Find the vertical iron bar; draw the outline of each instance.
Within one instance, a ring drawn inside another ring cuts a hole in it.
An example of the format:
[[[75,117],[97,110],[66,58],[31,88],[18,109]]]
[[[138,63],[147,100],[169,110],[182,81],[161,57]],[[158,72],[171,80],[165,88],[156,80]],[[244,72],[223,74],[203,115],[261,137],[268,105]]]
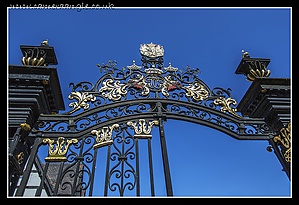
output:
[[[162,155],[164,170],[165,180],[166,186],[167,196],[173,196],[172,184],[171,179],[170,171],[168,157],[166,144],[165,135],[163,123],[162,117],[159,117],[159,123],[160,141],[161,145]]]
[[[140,185],[139,170],[139,153],[138,142],[138,138],[135,138],[135,141],[136,145],[135,143],[136,161],[136,174],[137,184],[136,195],[139,196],[140,196]]]
[[[22,180],[18,189],[15,196],[23,196],[26,185],[28,181],[35,158],[36,155],[40,144],[42,141],[42,139],[40,138],[36,138],[32,149],[31,152],[26,168],[23,175]]]
[[[108,145],[107,160],[106,169],[105,184],[104,192],[104,196],[107,196],[108,188],[109,179],[107,178],[109,178],[108,174],[109,176],[109,171],[110,159],[111,145]]]
[[[124,192],[124,160],[121,160],[121,181],[120,196],[123,196]],[[121,156],[124,156],[124,152],[125,138],[125,131],[123,131],[122,144],[122,149]]]
[[[149,162],[150,176],[151,192],[151,196],[155,196],[154,187],[153,171],[152,159],[151,144],[151,138],[148,138],[148,150]]]
[[[89,196],[92,196],[93,188],[94,180],[95,170],[97,155],[97,149],[95,149],[94,152],[94,160],[93,158],[94,162],[93,160],[92,171],[91,182],[89,190]]]
[[[77,189],[77,180],[79,176],[79,171],[81,162],[79,158],[77,161],[77,164],[78,162],[75,173],[74,180],[72,188],[72,193],[70,193],[74,196],[76,195]],[[86,137],[82,139],[82,141],[80,149],[78,156],[81,157],[82,155],[84,144]]]
[[[43,187],[46,176],[48,169],[49,165],[49,161],[47,161],[44,169],[42,173],[42,178],[40,182],[40,185],[37,190],[35,194],[35,196],[41,196],[41,194]]]
[[[60,165],[57,178],[56,181],[54,191],[52,196],[57,196],[59,186],[60,182],[60,180],[63,170],[64,162],[63,160],[60,164]]]
[[[79,173],[80,163],[81,163],[80,160],[77,160],[77,165],[75,173],[74,180],[72,188],[72,194],[71,192],[72,196],[75,196],[77,190],[76,185],[77,187],[77,181]]]

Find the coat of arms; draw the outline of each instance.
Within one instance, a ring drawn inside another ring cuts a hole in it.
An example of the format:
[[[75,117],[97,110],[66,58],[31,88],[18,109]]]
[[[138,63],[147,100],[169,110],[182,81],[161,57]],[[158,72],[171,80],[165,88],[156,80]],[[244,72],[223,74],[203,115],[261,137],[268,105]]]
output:
[[[164,55],[164,51],[163,46],[154,44],[152,43],[148,44],[141,44],[140,47],[140,53],[145,56],[152,58],[162,57]]]

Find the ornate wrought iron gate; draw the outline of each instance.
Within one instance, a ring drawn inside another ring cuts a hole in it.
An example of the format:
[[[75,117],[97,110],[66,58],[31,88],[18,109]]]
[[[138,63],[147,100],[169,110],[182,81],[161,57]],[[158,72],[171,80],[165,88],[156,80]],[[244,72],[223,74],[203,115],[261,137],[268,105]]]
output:
[[[269,140],[278,156],[284,159],[283,154],[290,161],[290,134],[282,133],[285,137],[278,137],[276,130],[269,126],[264,117],[254,118],[242,117],[237,112],[236,107],[237,103],[232,97],[229,89],[225,89],[218,87],[211,89],[198,77],[199,69],[187,67],[181,70],[172,66],[164,67],[163,62],[164,48],[153,43],[140,45],[142,66],[137,66],[134,60],[132,65],[121,68],[116,67],[117,63],[111,60],[101,65],[97,65],[103,74],[97,82],[93,83],[85,81],[76,84],[70,83],[72,90],[68,98],[73,101],[69,105],[73,110],[60,114],[41,114],[34,126],[28,133],[28,137],[35,139],[22,179],[15,196],[22,196],[28,180],[33,164],[40,164],[41,181],[35,195],[40,196],[43,188],[50,196],[63,195],[77,195],[92,196],[93,191],[98,150],[107,147],[106,165],[104,189],[104,197],[115,191],[121,196],[130,191],[135,192],[136,196],[140,196],[139,161],[139,149],[138,144],[141,139],[147,141],[149,173],[151,195],[155,197],[154,175],[151,143],[153,127],[158,127],[159,131],[167,196],[173,196],[171,179],[164,128],[163,124],[166,119],[182,120],[210,127],[220,131],[238,140]],[[251,80],[260,77],[268,77],[270,73],[261,60],[259,65],[255,64],[249,65],[257,68],[247,77]],[[37,154],[40,146],[48,146],[48,155],[45,159],[45,164],[38,163]],[[49,177],[49,170],[55,170],[55,177]],[[243,54],[243,60],[251,58]],[[290,124],[284,130],[290,132]]]

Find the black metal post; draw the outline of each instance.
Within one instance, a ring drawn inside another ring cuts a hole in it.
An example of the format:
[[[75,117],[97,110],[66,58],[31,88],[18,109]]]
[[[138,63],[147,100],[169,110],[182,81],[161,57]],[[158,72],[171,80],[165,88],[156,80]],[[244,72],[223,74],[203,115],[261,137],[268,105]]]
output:
[[[155,196],[154,185],[153,170],[152,158],[151,143],[151,138],[148,138],[148,147],[149,163],[150,176],[151,192],[151,196]]]
[[[37,190],[35,196],[41,196],[42,188],[43,190],[44,183],[48,169],[49,165],[49,162],[46,162],[45,169],[44,167],[42,178],[40,184],[40,185]]]
[[[109,178],[108,174],[109,176],[109,169],[110,161],[111,145],[108,145],[107,159],[106,170],[105,181],[104,196],[107,196],[108,188]]]
[[[89,196],[92,196],[94,181],[95,170],[97,155],[97,149],[95,149],[94,152],[94,160],[93,158],[94,162],[93,160],[92,171],[91,182],[89,190]]]
[[[24,173],[23,176],[22,180],[18,189],[15,196],[23,196],[25,189],[27,183],[29,178],[34,161],[39,147],[42,141],[42,139],[40,138],[36,138],[32,149],[31,152],[30,157],[28,162]]]
[[[167,196],[173,196],[173,193],[171,179],[170,171],[168,157],[166,144],[165,135],[163,123],[163,121],[161,117],[159,117],[159,123],[160,141],[161,145],[162,155],[164,170],[165,180],[166,186]]]
[[[138,142],[138,138],[135,138],[135,144],[136,160],[136,177],[137,181],[136,194],[138,196],[140,196],[140,184],[139,169],[139,153]]]

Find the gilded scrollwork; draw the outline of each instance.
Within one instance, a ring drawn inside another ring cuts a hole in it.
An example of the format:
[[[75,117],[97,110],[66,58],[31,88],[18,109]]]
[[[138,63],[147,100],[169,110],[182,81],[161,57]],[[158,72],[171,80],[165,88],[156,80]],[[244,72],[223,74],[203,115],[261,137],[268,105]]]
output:
[[[94,95],[90,94],[87,92],[73,92],[67,97],[71,100],[75,99],[76,100],[79,102],[73,102],[69,104],[69,108],[70,107],[74,108],[70,111],[70,113],[74,113],[75,112],[81,108],[83,108],[85,110],[89,108],[89,104],[86,102],[95,102],[96,98]]]
[[[214,102],[216,105],[220,105],[221,106],[220,111],[225,112],[227,112],[237,117],[241,118],[241,116],[240,116],[236,113],[237,109],[233,107],[231,107],[231,105],[236,106],[237,104],[236,100],[235,100],[231,98],[230,97],[225,99],[224,97],[220,97],[216,99],[215,98]]]
[[[110,103],[129,99],[162,98],[198,103],[211,108],[217,109],[225,113],[238,117],[240,117],[236,112],[236,108],[237,102],[231,98],[230,89],[227,90],[217,87],[212,90],[201,80],[198,77],[201,72],[198,68],[192,68],[188,66],[184,69],[180,70],[169,63],[168,67],[163,67],[163,56],[148,57],[144,49],[161,49],[164,47],[153,44],[143,44],[142,55],[141,61],[143,62],[142,66],[137,66],[134,59],[133,65],[125,66],[121,69],[114,67],[117,65],[116,61],[109,60],[109,62],[101,65],[97,64],[100,70],[104,74],[95,84],[85,81],[79,83],[75,85],[72,82],[73,88],[69,98],[77,100],[77,102],[73,102],[68,105],[73,109],[69,112],[69,115],[83,108],[84,110],[88,109],[91,105],[98,106]]]
[[[175,80],[171,80],[171,76],[167,76],[164,81],[162,87],[161,91],[163,95],[163,96],[168,97],[170,96],[169,92],[177,89],[181,89],[182,88],[182,84],[179,81]]]
[[[121,97],[125,97],[127,94],[127,89],[126,91],[127,85],[125,84],[121,84],[120,81],[116,80],[115,83],[113,79],[107,79],[107,80],[103,82],[103,86],[99,89],[99,93],[106,98],[113,101],[117,101],[121,99]]]
[[[276,136],[273,138],[274,142],[278,142],[278,140],[285,149],[286,149],[284,153],[285,160],[288,162],[292,161],[291,160],[291,155],[290,157],[291,151],[291,121],[286,127],[281,129],[280,132],[281,133],[277,136]]]
[[[196,84],[191,84],[187,86],[182,86],[182,87],[186,92],[186,96],[188,97],[192,97],[193,101],[197,102],[200,101],[201,101],[207,98],[209,94],[207,91],[207,90],[204,89],[203,85],[202,85],[198,83],[194,83]]]
[[[17,155],[17,160],[18,164],[22,164],[24,159],[23,156],[24,158],[24,154],[25,153],[21,152]]]

